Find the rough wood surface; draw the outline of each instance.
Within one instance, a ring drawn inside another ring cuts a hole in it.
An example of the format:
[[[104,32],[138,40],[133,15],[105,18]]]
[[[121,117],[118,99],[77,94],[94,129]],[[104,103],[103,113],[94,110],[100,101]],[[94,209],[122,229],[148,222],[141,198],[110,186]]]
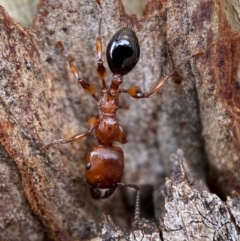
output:
[[[151,221],[142,221],[143,226],[132,232],[116,227],[108,217],[102,219],[102,229],[99,225],[102,213],[110,214],[115,223],[126,225],[131,219],[125,210],[127,201],[131,203],[132,193],[125,194],[118,192],[109,200],[93,201],[89,195],[87,186],[84,179],[85,166],[84,159],[88,149],[96,142],[93,138],[62,146],[55,146],[44,152],[40,149],[46,142],[85,132],[87,119],[96,114],[96,104],[78,85],[70,72],[66,62],[56,46],[56,41],[62,41],[66,50],[74,56],[76,64],[82,76],[99,86],[99,81],[96,76],[96,61],[95,42],[98,25],[98,10],[95,0],[77,1],[42,0],[38,8],[38,12],[31,30],[27,30],[14,22],[1,7],[0,12],[0,92],[0,121],[1,161],[0,238],[4,240],[83,240],[99,236],[98,231],[102,230],[102,239],[109,240],[125,235],[130,240],[144,237],[149,240],[239,240],[239,198],[237,194],[224,203],[219,197],[209,192],[209,188],[225,199],[232,191],[239,192],[240,172],[239,76],[240,45],[238,7],[234,1],[193,1],[187,0],[149,1],[140,20],[133,16],[126,15],[120,1],[102,1],[103,9],[103,41],[105,48],[111,36],[122,26],[131,25],[136,30],[141,46],[141,59],[134,71],[125,77],[124,86],[138,85],[145,91],[149,90],[154,83],[190,54],[205,51],[205,56],[192,60],[180,69],[174,79],[179,85],[170,80],[163,89],[147,100],[135,100],[123,95],[121,99],[123,104],[130,104],[130,111],[119,110],[118,118],[127,134],[129,142],[123,146],[125,154],[125,172],[122,182],[155,186],[155,217],[159,222],[156,227]],[[180,152],[169,161],[169,156],[180,148],[184,151],[185,160]],[[160,191],[165,187],[165,199]],[[112,78],[109,70],[108,81]],[[170,177],[165,183],[165,176]]]
[[[175,172],[171,179],[167,180],[166,184],[165,203],[163,215],[161,218],[161,226],[163,241],[176,240],[195,240],[193,241],[202,240],[240,240],[239,225],[237,222],[237,218],[232,216],[233,209],[229,207],[228,202],[224,203],[217,195],[212,194],[205,190],[202,190],[197,186],[189,182],[187,173],[184,169],[183,163],[185,161],[182,155],[182,151],[178,151],[177,155],[172,155],[173,163],[175,159],[176,166],[179,165],[179,171]],[[229,200],[230,202],[239,203],[239,197]],[[233,212],[238,216],[239,209],[234,205],[237,210]]]
[[[37,10],[37,6],[40,1],[38,0],[17,0],[19,1],[11,0],[0,0],[0,4],[16,22],[21,24],[22,26],[29,27],[32,25],[33,19],[35,17]]]

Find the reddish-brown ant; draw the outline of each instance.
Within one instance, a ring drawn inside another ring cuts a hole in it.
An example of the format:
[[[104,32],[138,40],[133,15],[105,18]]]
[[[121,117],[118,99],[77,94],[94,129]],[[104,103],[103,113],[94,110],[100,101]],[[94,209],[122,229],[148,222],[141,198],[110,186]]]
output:
[[[107,61],[110,69],[113,74],[110,87],[105,83],[106,71],[102,59],[101,20],[102,22],[102,8],[100,0],[96,0],[100,11],[98,36],[96,42],[96,48],[98,56],[97,69],[97,76],[102,80],[101,94],[99,98],[95,95],[94,87],[82,78],[80,76],[77,69],[70,58],[65,52],[62,43],[58,41],[58,45],[69,63],[71,70],[85,91],[91,94],[96,101],[98,106],[98,115],[91,118],[88,122],[88,129],[86,133],[82,134],[77,134],[67,139],[62,139],[51,142],[42,148],[45,149],[56,144],[63,144],[79,140],[91,134],[95,130],[96,139],[98,140],[98,145],[95,146],[88,152],[86,160],[86,180],[89,185],[92,197],[96,199],[103,198],[109,198],[118,186],[129,187],[133,188],[137,190],[137,194],[135,212],[135,222],[138,222],[140,217],[139,186],[131,184],[125,184],[121,183],[124,165],[124,154],[121,148],[117,146],[113,146],[113,142],[127,143],[125,134],[122,128],[119,124],[116,118],[116,113],[119,108],[125,108],[119,104],[118,96],[122,93],[127,93],[132,97],[138,99],[143,98],[147,98],[160,89],[175,72],[178,68],[190,59],[198,54],[191,55],[183,61],[169,74],[157,82],[149,92],[142,92],[140,88],[136,86],[131,87],[127,89],[118,89],[123,82],[123,76],[130,72],[134,68],[138,61],[140,54],[140,49],[137,37],[135,33],[131,28],[125,27],[119,30],[111,39],[107,47]]]

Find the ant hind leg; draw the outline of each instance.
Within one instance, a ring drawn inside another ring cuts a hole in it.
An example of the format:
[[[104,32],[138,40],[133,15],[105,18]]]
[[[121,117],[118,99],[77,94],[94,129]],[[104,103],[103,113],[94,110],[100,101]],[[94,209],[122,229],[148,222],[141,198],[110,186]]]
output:
[[[105,80],[106,74],[106,70],[103,63],[102,56],[102,43],[101,32],[102,14],[102,8],[100,0],[96,0],[97,3],[99,7],[99,23],[98,34],[96,42],[96,49],[98,56],[97,69],[97,73],[98,77],[102,80],[102,88],[107,88],[107,86]]]
[[[138,99],[143,98],[147,98],[162,88],[167,81],[179,68],[180,67],[192,58],[199,56],[201,56],[205,53],[201,52],[199,52],[195,54],[189,56],[178,64],[175,69],[174,69],[167,75],[159,80],[158,81],[152,88],[149,92],[142,92],[142,90],[137,86],[133,86],[125,90],[125,89],[118,90],[120,91],[118,92],[127,93],[132,97]]]
[[[77,67],[72,63],[74,59],[70,56],[71,55],[66,54],[64,47],[61,41],[58,41],[57,44],[58,48],[59,47],[63,54],[66,60],[68,61],[71,71],[83,88],[86,91],[93,96],[96,101],[98,101],[98,99],[95,94],[94,86],[87,81],[80,77]]]

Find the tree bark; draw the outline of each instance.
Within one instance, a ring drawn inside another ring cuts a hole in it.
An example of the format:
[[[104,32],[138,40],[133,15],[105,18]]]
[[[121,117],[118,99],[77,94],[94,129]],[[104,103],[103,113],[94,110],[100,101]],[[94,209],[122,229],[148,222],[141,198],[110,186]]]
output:
[[[210,1],[171,0],[165,1],[149,0],[140,19],[126,14],[121,1],[102,1],[103,12],[102,33],[104,48],[103,58],[106,68],[105,49],[112,35],[123,26],[132,26],[136,32],[141,46],[141,54],[140,61],[132,72],[124,77],[123,89],[137,84],[142,90],[147,91],[162,77],[189,55],[204,51],[204,56],[193,59],[179,69],[174,77],[158,92],[149,98],[136,101],[123,94],[120,100],[122,104],[130,104],[130,111],[119,110],[118,119],[127,135],[128,143],[122,147],[125,154],[125,172],[122,182],[154,187],[155,218],[157,222],[141,220],[139,228],[128,231],[113,224],[126,225],[131,221],[126,210],[127,202],[131,202],[132,193],[116,192],[110,200],[92,201],[84,179],[85,171],[85,157],[88,150],[97,142],[93,137],[67,145],[53,146],[44,152],[40,147],[53,140],[69,137],[77,133],[84,133],[87,128],[87,120],[97,114],[96,102],[84,92],[74,78],[63,55],[56,45],[57,41],[62,41],[66,51],[72,55],[81,75],[95,85],[98,93],[100,82],[96,75],[97,55],[95,49],[99,14],[96,1],[92,0],[80,1],[42,0],[39,5],[32,29],[25,29],[13,21],[4,10],[0,9],[1,44],[0,59],[0,112],[1,198],[0,239],[5,240],[88,240],[101,235],[103,240],[113,240],[121,237],[127,240],[142,238],[149,240],[239,240],[239,219],[240,166],[239,65],[240,55],[239,16],[240,10],[235,1]],[[99,225],[102,213],[110,214],[114,221],[108,216],[103,216],[101,228]],[[110,83],[112,73],[108,70],[107,82]]]

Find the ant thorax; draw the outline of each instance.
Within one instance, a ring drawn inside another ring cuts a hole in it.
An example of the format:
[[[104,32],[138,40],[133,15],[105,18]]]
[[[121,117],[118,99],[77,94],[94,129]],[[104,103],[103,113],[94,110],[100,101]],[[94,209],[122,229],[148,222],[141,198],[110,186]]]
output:
[[[115,116],[119,106],[119,102],[118,97],[117,95],[113,95],[109,92],[111,91],[103,91],[98,103],[99,113],[100,116]]]

